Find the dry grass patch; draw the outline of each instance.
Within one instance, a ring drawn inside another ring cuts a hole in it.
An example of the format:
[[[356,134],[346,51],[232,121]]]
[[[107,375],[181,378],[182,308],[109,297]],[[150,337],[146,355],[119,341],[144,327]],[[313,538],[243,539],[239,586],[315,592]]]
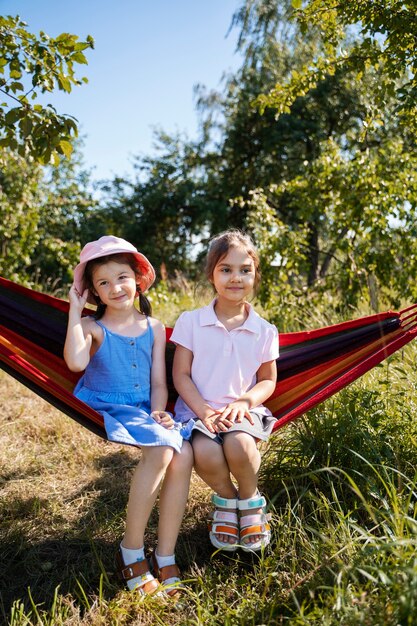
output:
[[[35,604],[42,603],[46,610],[54,603],[55,588],[59,586],[62,613],[68,613],[68,623],[112,623],[104,615],[116,613],[118,623],[130,623],[132,600],[115,579],[113,560],[116,547],[123,533],[125,512],[131,475],[140,457],[140,451],[134,448],[105,442],[58,411],[5,373],[0,372],[0,396],[3,400],[0,421],[1,470],[0,475],[0,548],[2,555],[2,566],[0,574],[1,613],[6,617],[15,601],[22,600],[26,611],[30,606],[29,586]],[[191,576],[190,564],[205,561],[206,528],[205,521],[208,512],[208,490],[198,478],[194,476],[190,501],[178,546],[178,561],[186,576]],[[155,545],[157,516],[153,513],[146,542],[149,547]],[[144,620],[135,623],[157,623],[154,618],[149,620],[145,615],[154,613],[149,609],[139,612]],[[76,599],[84,595],[81,612]]]

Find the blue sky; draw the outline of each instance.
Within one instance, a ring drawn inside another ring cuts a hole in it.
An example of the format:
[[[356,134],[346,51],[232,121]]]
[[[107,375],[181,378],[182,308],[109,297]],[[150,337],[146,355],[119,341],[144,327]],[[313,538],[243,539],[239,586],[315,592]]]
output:
[[[79,76],[87,76],[90,82],[68,94],[50,95],[47,99],[59,112],[73,115],[78,119],[85,144],[83,149],[85,164],[93,169],[93,177],[98,179],[131,173],[132,155],[153,153],[153,128],[161,128],[168,132],[183,132],[194,138],[198,129],[192,89],[197,82],[209,88],[220,88],[223,73],[237,68],[241,64],[235,50],[237,32],[233,31],[226,37],[234,11],[242,4],[239,0],[120,0],[116,3],[111,0],[0,0],[1,14],[18,15],[27,22],[30,31],[37,33],[42,30],[52,37],[66,31],[76,34],[83,40],[89,33],[95,40],[95,50],[88,52],[89,66],[80,66]]]

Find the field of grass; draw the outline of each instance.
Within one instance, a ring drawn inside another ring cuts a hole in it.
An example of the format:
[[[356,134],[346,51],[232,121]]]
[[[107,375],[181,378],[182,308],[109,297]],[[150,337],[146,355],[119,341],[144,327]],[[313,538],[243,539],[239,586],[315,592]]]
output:
[[[205,526],[210,510],[209,489],[194,474],[187,509],[177,548],[177,559],[187,583],[187,590],[179,603],[150,598],[140,598],[124,589],[115,577],[114,556],[123,528],[130,476],[141,454],[138,450],[101,441],[5,374],[0,372],[0,436],[1,458],[0,506],[0,622],[12,625],[176,625],[240,625],[291,624],[407,626],[417,624],[417,417],[417,346],[411,345],[331,400],[276,434],[264,450],[260,487],[270,503],[273,521],[273,546],[261,556],[213,554]],[[156,515],[152,517],[147,536],[147,548],[155,544]]]

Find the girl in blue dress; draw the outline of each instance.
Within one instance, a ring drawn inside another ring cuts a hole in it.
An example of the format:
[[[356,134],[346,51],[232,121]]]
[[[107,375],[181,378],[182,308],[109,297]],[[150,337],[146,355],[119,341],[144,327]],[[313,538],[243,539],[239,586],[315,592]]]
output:
[[[141,460],[133,475],[127,510],[126,528],[117,556],[119,574],[130,589],[137,589],[142,595],[161,591],[160,582],[168,595],[178,595],[181,586],[179,570],[175,563],[175,547],[187,500],[193,457],[187,431],[177,429],[171,415],[165,411],[168,396],[165,369],[165,328],[159,321],[151,317],[151,306],[144,293],[155,280],[155,272],[148,259],[127,241],[113,236],[105,236],[86,245],[81,252],[80,261],[74,271],[74,282],[69,293],[70,308],[67,334],[64,350],[65,361],[72,371],[85,371],[73,392],[77,397],[102,414],[109,440],[140,447],[142,451]],[[160,485],[158,537],[158,545],[152,556],[151,569],[144,555],[144,534]],[[97,306],[96,315],[89,317],[81,317],[87,301]],[[134,305],[139,296],[139,311]]]

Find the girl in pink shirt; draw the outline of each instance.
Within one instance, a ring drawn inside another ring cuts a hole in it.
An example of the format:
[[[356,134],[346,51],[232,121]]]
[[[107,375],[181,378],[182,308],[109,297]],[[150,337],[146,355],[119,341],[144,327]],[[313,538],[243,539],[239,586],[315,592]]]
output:
[[[239,546],[246,551],[257,551],[270,543],[270,529],[265,511],[266,502],[257,489],[258,475],[261,459],[257,444],[259,440],[267,440],[272,430],[275,419],[262,403],[274,392],[276,381],[276,360],[278,356],[278,334],[276,328],[258,315],[245,299],[257,289],[260,278],[258,254],[249,236],[237,230],[231,230],[217,236],[211,241],[206,262],[206,275],[217,295],[209,306],[182,314],[176,323],[171,339],[176,345],[173,369],[174,383],[179,394],[175,409],[176,419],[181,422],[195,421],[192,440],[197,474],[215,491],[212,498],[215,508],[211,525],[210,540],[216,548],[233,551]]]

